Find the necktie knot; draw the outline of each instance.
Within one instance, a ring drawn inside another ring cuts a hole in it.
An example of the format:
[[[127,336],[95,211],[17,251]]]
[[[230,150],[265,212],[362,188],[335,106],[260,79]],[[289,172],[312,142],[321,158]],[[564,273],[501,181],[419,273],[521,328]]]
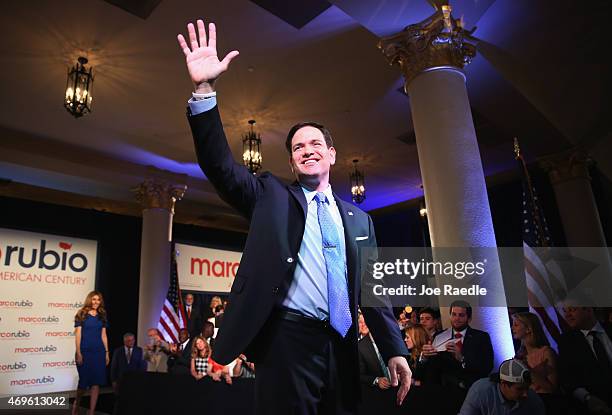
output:
[[[316,199],[318,204],[322,204],[327,203],[327,197],[323,192],[319,192],[315,195],[315,199]]]
[[[460,332],[456,332],[458,333],[455,333],[454,337],[458,339],[462,338],[463,336]]]

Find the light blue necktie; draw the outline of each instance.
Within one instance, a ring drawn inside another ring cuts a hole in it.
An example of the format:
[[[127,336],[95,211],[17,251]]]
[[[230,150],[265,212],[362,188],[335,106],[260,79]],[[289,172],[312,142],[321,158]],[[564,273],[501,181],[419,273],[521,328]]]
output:
[[[345,254],[338,231],[328,207],[329,203],[325,194],[319,191],[315,197],[317,204],[317,214],[322,237],[323,253],[326,265],[328,292],[328,301],[330,320],[331,326],[344,338],[352,323],[349,303],[348,290],[345,269]]]

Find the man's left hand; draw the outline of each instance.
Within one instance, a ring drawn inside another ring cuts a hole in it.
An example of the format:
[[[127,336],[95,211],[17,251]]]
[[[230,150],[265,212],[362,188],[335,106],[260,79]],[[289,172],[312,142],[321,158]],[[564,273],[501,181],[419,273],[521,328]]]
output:
[[[463,359],[461,348],[456,345],[456,343],[451,341],[446,346],[446,351],[450,352],[457,361],[461,362]]]
[[[400,407],[410,388],[412,374],[407,361],[403,356],[396,356],[389,359],[388,366],[390,374],[391,385],[394,387],[398,386],[398,382],[400,385],[397,395],[397,405]]]

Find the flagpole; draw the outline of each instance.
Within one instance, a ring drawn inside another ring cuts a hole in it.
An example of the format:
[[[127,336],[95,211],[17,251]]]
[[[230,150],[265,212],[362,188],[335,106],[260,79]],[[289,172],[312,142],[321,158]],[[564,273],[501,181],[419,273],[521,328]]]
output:
[[[527,181],[529,196],[530,194],[529,201],[531,205],[532,212],[536,213],[534,217],[538,231],[538,238],[541,247],[549,247],[548,241],[544,238],[545,230],[541,222],[541,214],[542,214],[535,204],[535,196],[533,192],[534,187],[533,186],[529,172],[527,168],[526,163],[521,153],[518,138],[515,136],[513,140],[514,144],[514,149],[515,159],[520,161],[526,181]]]

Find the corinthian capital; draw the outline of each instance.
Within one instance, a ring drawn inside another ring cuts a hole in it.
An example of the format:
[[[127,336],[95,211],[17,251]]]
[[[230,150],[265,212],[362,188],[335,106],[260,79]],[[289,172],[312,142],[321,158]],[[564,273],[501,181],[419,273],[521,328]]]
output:
[[[390,64],[399,64],[405,79],[405,87],[419,74],[435,68],[446,67],[453,67],[461,69],[466,65],[470,63],[476,52],[475,46],[468,43],[466,39],[471,33],[463,29],[461,20],[452,18],[450,6],[444,5],[428,18],[420,22],[406,27],[403,31],[391,36],[381,38],[378,45]]]
[[[551,183],[555,185],[566,181],[578,179],[590,180],[589,167],[592,161],[586,152],[581,149],[571,149],[571,150],[556,154],[540,160],[540,166],[548,172]]]
[[[174,208],[176,200],[181,200],[187,188],[187,185],[174,185],[162,180],[156,179],[147,179],[132,190],[135,194],[137,201],[141,203],[143,209],[159,208],[168,210],[172,215],[174,212]]]

